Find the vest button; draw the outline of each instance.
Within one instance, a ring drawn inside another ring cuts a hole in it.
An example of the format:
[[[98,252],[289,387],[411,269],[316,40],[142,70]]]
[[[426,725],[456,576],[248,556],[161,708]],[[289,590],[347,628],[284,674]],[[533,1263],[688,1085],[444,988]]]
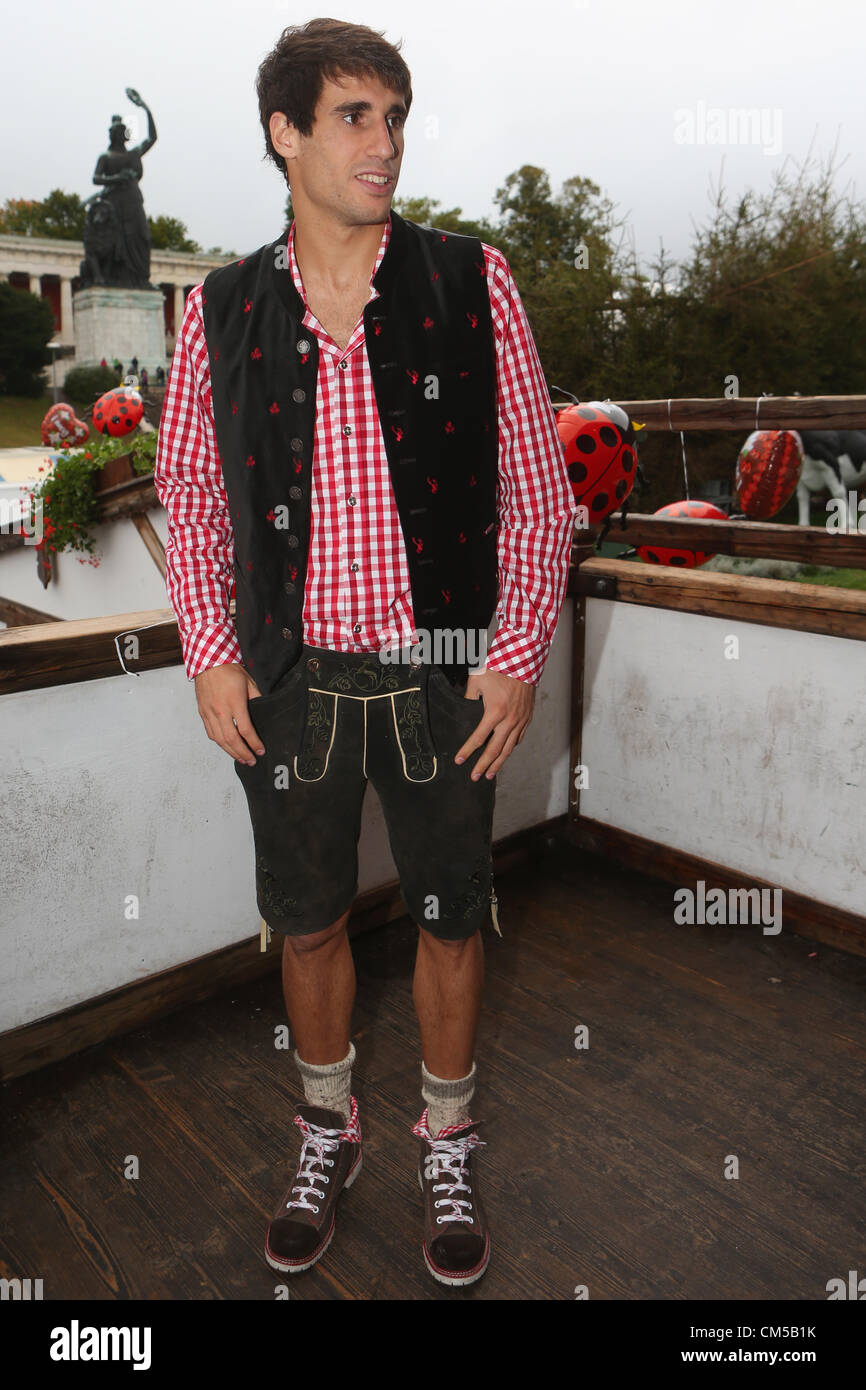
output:
[[[295,388],[292,393],[292,397],[295,402],[301,403],[305,401],[306,397],[306,391],[300,388]]]
[[[293,437],[290,441],[291,449],[296,453],[300,452],[303,447],[303,441],[298,437]]]
[[[296,586],[294,582],[290,581],[286,581],[284,584],[284,589],[287,594],[292,594],[296,591]]]
[[[297,341],[296,348],[299,354],[304,354],[310,352],[311,344],[307,339],[303,338]]]
[[[289,495],[291,499],[296,500],[300,499],[302,496],[302,491],[300,487],[296,486],[292,486],[289,490]]]
[[[299,545],[299,539],[296,535],[290,534],[287,538],[287,545],[291,548],[297,548]]]
[[[282,634],[283,638],[287,640],[291,640],[294,634],[292,629],[285,627],[282,630]]]

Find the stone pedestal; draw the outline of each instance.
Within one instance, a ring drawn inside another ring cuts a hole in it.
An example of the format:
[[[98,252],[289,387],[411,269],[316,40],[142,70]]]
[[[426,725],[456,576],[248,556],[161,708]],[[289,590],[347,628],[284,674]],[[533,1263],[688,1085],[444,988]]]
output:
[[[76,349],[74,366],[98,366],[103,356],[110,365],[116,356],[127,373],[131,357],[137,357],[139,372],[144,366],[153,380],[157,366],[168,364],[165,341],[164,297],[161,291],[99,286],[92,286],[73,294],[73,307]]]

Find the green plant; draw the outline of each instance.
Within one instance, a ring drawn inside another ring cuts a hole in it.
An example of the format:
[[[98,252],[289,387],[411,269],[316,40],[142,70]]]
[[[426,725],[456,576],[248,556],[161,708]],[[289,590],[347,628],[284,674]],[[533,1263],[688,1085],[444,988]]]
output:
[[[50,555],[64,550],[78,551],[90,557],[86,562],[96,567],[100,561],[94,557],[95,541],[92,530],[98,521],[99,503],[94,491],[94,474],[111,459],[126,454],[130,455],[134,472],[142,476],[153,472],[157,445],[158,431],[121,438],[94,435],[83,447],[59,452],[55,464],[49,473],[29,494],[31,511],[41,504],[42,512],[41,537],[34,548],[43,551],[50,569]]]
[[[73,367],[66,374],[63,385],[64,393],[75,406],[92,407],[102,394],[117,387],[121,379],[112,367]]]

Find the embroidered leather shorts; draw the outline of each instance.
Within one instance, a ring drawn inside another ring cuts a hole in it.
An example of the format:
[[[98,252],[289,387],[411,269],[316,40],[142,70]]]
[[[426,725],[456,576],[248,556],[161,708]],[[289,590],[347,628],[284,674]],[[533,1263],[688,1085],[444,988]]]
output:
[[[249,700],[249,716],[266,749],[253,767],[236,760],[235,769],[246,793],[254,837],[257,904],[262,918],[274,931],[293,936],[319,932],[350,908],[358,888],[358,847],[363,799],[371,781],[380,799],[404,900],[416,924],[444,940],[466,940],[483,924],[495,901],[491,848],[496,779],[470,779],[480,749],[459,766],[453,758],[483,716],[482,701],[466,699],[441,668],[432,664],[382,663],[377,653],[345,653],[304,645],[298,661],[275,690]]]

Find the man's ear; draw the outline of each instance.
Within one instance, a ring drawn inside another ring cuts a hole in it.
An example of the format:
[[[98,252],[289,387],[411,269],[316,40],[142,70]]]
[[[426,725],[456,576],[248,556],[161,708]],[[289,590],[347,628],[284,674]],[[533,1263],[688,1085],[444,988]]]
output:
[[[285,158],[295,157],[297,151],[298,133],[296,127],[291,123],[283,112],[273,112],[269,119],[269,128],[271,139],[277,152]]]

